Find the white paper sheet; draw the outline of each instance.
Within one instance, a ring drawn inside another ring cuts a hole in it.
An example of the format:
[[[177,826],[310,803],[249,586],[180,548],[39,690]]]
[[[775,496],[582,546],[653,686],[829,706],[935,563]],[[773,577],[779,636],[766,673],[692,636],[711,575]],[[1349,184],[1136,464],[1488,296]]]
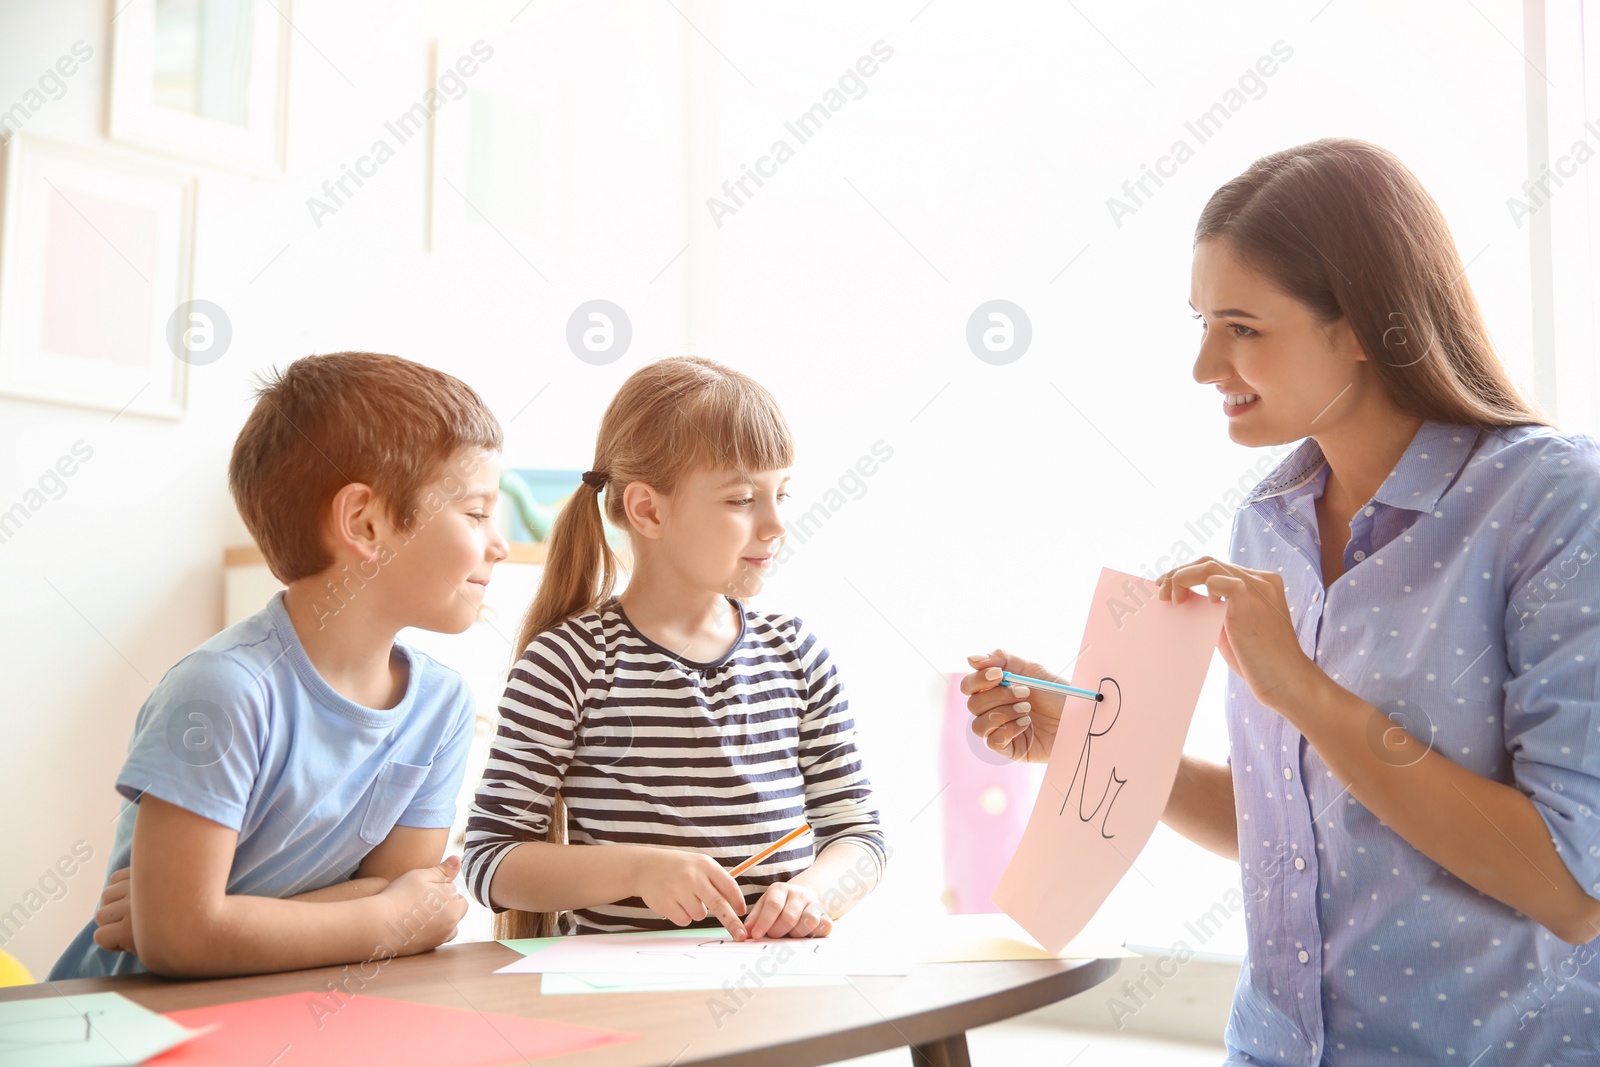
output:
[[[702,975],[735,977],[752,970],[762,975],[906,975],[911,965],[909,955],[875,946],[854,945],[825,939],[768,939],[740,942],[713,935],[703,938],[663,938],[634,934],[600,934],[567,937],[499,969],[496,973],[600,973]]]

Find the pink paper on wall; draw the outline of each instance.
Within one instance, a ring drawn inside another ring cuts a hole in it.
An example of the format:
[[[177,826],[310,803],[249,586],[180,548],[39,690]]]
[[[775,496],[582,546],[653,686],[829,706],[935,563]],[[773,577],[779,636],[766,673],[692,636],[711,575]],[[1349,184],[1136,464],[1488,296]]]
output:
[[[1193,595],[1182,605],[1158,601],[1153,582],[1105,568],[1096,586],[1071,684],[1102,693],[1099,703],[1068,697],[1041,788],[1023,836],[991,899],[1051,953],[1059,952],[1082,930],[1127,871],[1151,835],[1171,791],[1188,728],[1223,622],[1225,607]]]
[[[77,190],[59,191],[50,200],[49,235],[46,258],[41,347],[53,353],[142,367],[151,366],[151,279],[156,276],[160,260],[158,214],[151,208],[118,202]]]
[[[971,729],[973,718],[966,705],[967,698],[960,690],[961,673],[950,673],[940,743],[941,781],[947,783],[942,794],[944,822],[943,859],[946,909],[953,914],[993,913],[999,910],[989,899],[1025,828],[1033,777],[1040,768],[1015,762],[988,750]]]

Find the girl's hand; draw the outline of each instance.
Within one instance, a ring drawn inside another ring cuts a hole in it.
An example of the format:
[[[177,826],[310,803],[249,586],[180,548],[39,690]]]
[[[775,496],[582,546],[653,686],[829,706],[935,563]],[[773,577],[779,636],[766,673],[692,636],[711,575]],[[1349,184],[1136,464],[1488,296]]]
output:
[[[770,884],[753,910],[746,926],[752,939],[767,937],[826,937],[832,932],[832,920],[816,892],[798,881]]]
[[[1158,598],[1182,604],[1194,586],[1205,585],[1209,600],[1226,604],[1225,622],[1217,646],[1231,670],[1246,681],[1257,701],[1282,713],[1281,703],[1322,671],[1301,650],[1288,609],[1283,579],[1279,573],[1248,569],[1203,556],[1158,577]]]
[[[993,751],[1015,761],[1046,762],[1058,729],[1065,699],[1065,694],[1018,685],[1000,686],[1001,670],[1046,680],[1059,680],[1040,665],[997,650],[993,654],[967,657],[976,671],[961,680],[961,691],[968,695],[968,708],[974,717],[970,728]]]
[[[100,904],[94,918],[97,925],[93,938],[98,946],[109,951],[136,953],[133,936],[130,895],[131,891],[130,868],[123,868],[113,873],[100,898]]]
[[[640,897],[648,908],[681,927],[703,920],[709,915],[718,919],[736,941],[746,940],[746,927],[739,919],[747,910],[741,889],[723,867],[710,857],[689,849],[658,847],[645,848],[636,879],[634,895]]]

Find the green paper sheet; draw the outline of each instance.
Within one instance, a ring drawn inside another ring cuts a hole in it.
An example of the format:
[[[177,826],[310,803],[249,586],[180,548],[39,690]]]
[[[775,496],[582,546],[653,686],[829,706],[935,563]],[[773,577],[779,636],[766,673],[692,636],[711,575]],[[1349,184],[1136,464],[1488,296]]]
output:
[[[0,1067],[122,1067],[139,1063],[186,1042],[206,1031],[189,1029],[116,993],[69,995],[56,993],[32,999],[0,1002]]]

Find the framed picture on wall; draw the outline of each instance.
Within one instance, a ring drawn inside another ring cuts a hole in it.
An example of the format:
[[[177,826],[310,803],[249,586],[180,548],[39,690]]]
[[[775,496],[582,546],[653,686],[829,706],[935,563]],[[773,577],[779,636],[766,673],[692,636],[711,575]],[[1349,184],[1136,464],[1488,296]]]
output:
[[[572,499],[582,481],[582,471],[575,470],[508,467],[502,471],[500,483],[501,504],[497,511],[502,517],[501,530],[513,546],[523,543],[547,545],[557,517]],[[607,522],[604,527],[608,545],[626,560],[632,547],[625,534]]]
[[[114,139],[180,157],[248,173],[277,176],[285,165],[291,0],[118,0],[112,24],[112,62],[108,120],[109,135]]]
[[[191,297],[196,178],[123,153],[58,144],[19,134],[5,143],[0,190],[0,394],[166,418],[180,418],[185,410],[188,363],[176,357],[168,339],[170,323]]]
[[[432,148],[428,251],[480,253],[487,248],[501,253],[508,244],[525,258],[534,246],[539,198],[536,166],[542,146],[532,62],[518,54],[515,40],[495,42],[457,38],[436,40],[433,47],[431,97]]]

